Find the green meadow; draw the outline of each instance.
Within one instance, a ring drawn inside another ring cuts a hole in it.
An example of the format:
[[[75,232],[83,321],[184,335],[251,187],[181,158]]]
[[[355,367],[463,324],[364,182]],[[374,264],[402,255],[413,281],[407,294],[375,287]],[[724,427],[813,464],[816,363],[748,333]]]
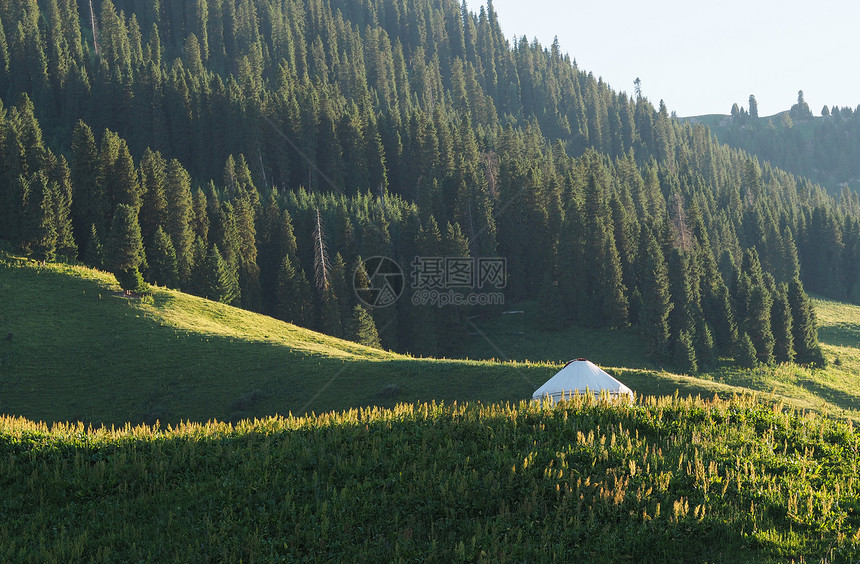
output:
[[[144,297],[125,297],[111,275],[79,266],[44,264],[6,255],[0,267],[0,453],[0,560],[13,562],[78,561],[532,561],[536,560],[745,562],[852,561],[860,557],[860,491],[855,377],[860,367],[860,307],[815,299],[828,365],[823,371],[784,365],[744,371],[725,364],[694,376],[675,374],[644,361],[635,331],[540,331],[529,303],[518,313],[473,320],[468,346],[473,360],[420,359],[364,347],[249,312],[158,287]],[[524,400],[569,357],[590,356],[638,392],[635,405],[614,405],[586,397],[554,406]]]
[[[316,413],[373,405],[391,408],[401,402],[431,401],[514,402],[528,397],[560,368],[570,348],[560,348],[561,354],[498,360],[456,360],[416,358],[370,348],[327,336],[264,316],[171,290],[154,287],[151,296],[125,297],[112,275],[80,266],[44,264],[9,256],[0,265],[0,337],[12,334],[0,343],[0,412],[46,422],[81,421],[92,425],[217,420],[230,421],[272,415]],[[626,380],[637,393],[648,395],[734,393],[743,389],[714,381],[615,362],[605,353],[614,349],[612,334],[607,332],[584,343],[580,350],[594,346],[595,360]],[[622,337],[635,343],[631,332]]]
[[[672,373],[670,366],[663,366],[647,361],[644,347],[633,329],[617,330],[574,327],[558,331],[540,331],[536,303],[528,302],[511,309],[514,313],[500,314],[488,319],[473,319],[469,342],[470,354],[475,358],[492,358],[514,361],[550,362],[558,366],[573,358],[586,357],[618,377],[638,393],[649,395],[673,394],[676,386],[680,393],[700,393],[704,395],[726,389],[743,389],[785,400],[797,407],[857,421],[860,415],[860,306],[813,297],[819,329],[818,334],[829,365],[822,370],[793,365],[760,366],[752,370],[737,368],[732,362],[719,361],[713,366],[690,377]]]
[[[44,264],[8,255],[0,265],[0,412],[46,422],[80,421],[93,425],[217,420],[234,422],[245,418],[330,411],[366,406],[392,407],[401,402],[432,401],[515,402],[527,397],[570,358],[587,357],[621,379],[640,395],[729,395],[749,390],[787,401],[798,407],[856,420],[860,414],[860,307],[828,300],[815,299],[820,336],[829,364],[818,370],[791,365],[766,366],[744,371],[726,362],[694,375],[675,374],[668,368],[647,361],[635,330],[593,330],[578,328],[552,332],[538,330],[534,305],[527,302],[514,313],[473,319],[467,346],[471,360],[417,358],[362,346],[260,315],[172,290],[154,287],[150,296],[125,297],[112,275],[84,267],[53,263]]]

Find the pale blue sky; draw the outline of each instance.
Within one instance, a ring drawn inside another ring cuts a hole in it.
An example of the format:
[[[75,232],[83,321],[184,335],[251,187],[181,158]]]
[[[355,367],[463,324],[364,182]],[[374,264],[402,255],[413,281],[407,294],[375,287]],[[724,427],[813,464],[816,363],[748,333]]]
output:
[[[615,90],[632,93],[634,78],[641,78],[643,94],[656,104],[662,99],[680,116],[729,112],[734,102],[747,108],[749,95],[755,94],[761,116],[787,110],[796,100],[800,89],[814,114],[819,115],[823,104],[856,107],[860,102],[860,3],[831,0],[813,2],[792,0],[726,0],[705,3],[679,0],[654,0],[645,2],[534,0],[493,0],[503,32],[508,39],[525,35],[548,46],[557,35],[562,50],[576,60],[580,69],[602,76]],[[487,0],[466,0],[470,10],[477,11]]]

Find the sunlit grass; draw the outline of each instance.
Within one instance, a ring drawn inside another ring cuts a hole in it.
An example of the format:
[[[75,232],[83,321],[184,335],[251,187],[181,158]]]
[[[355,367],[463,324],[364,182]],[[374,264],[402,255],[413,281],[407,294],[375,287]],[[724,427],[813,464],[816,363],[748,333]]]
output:
[[[526,401],[506,404],[408,403],[385,409],[373,407],[315,416],[259,419],[237,423],[185,423],[168,428],[133,426],[88,429],[81,424],[47,426],[18,418],[0,417],[0,473],[5,493],[0,499],[0,558],[4,561],[302,561],[324,557],[333,561],[484,561],[489,554],[526,561],[697,561],[722,562],[855,561],[860,554],[858,435],[849,423],[802,415],[790,407],[745,395],[721,401],[677,397],[641,398],[633,405],[611,404],[588,395],[555,405]]]

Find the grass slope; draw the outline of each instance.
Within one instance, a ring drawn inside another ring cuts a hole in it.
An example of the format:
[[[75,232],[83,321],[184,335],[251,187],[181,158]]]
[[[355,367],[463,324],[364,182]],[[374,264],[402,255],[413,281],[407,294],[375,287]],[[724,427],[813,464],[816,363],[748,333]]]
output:
[[[465,561],[718,562],[855,562],[860,555],[860,478],[857,455],[860,435],[848,424],[821,417],[802,415],[744,397],[725,402],[667,398],[616,407],[582,397],[553,408],[527,401],[510,406],[403,404],[392,410],[369,409],[303,418],[255,420],[234,426],[189,424],[163,431],[148,427],[86,430],[80,425],[49,428],[20,419],[0,417],[0,561],[250,561],[461,562]]]
[[[11,340],[0,341],[0,412],[41,420],[120,424],[124,422],[230,419],[279,413],[338,410],[369,404],[388,405],[425,398],[498,401],[522,398],[554,371],[551,366],[415,359],[337,339],[259,315],[171,290],[155,289],[151,298],[125,299],[111,275],[81,267],[52,264],[42,265],[16,257],[0,262],[0,337],[11,334]]]
[[[473,360],[419,359],[360,346],[259,315],[171,290],[155,289],[151,298],[125,299],[111,275],[84,267],[37,263],[11,255],[0,258],[0,412],[48,422],[75,421],[97,424],[226,420],[281,414],[331,411],[373,405],[392,407],[399,402],[432,401],[517,401],[528,396],[568,359],[584,355],[605,367],[641,395],[729,395],[749,389],[776,393],[803,407],[857,417],[859,387],[852,375],[860,372],[860,352],[852,319],[860,320],[858,308],[817,300],[828,357],[842,363],[819,372],[793,367],[767,368],[754,372],[726,369],[694,376],[674,374],[644,362],[641,344],[633,331],[569,330],[551,333],[535,331],[535,309],[526,303],[525,314],[502,315],[490,320],[473,320],[469,348]]]

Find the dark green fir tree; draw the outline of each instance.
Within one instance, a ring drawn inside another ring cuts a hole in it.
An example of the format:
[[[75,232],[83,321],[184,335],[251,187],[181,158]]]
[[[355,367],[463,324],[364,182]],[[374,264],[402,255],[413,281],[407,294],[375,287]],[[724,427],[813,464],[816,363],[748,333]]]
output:
[[[137,216],[137,209],[130,204],[118,204],[112,220],[108,248],[108,259],[112,270],[117,276],[123,289],[130,291],[138,291],[142,289],[142,280],[141,269],[146,267],[144,257],[144,251],[141,232]]]
[[[686,331],[681,331],[675,341],[675,345],[673,359],[675,365],[682,373],[691,374],[698,372],[698,366],[696,352],[693,342],[692,336]]]
[[[90,228],[89,235],[85,249],[84,263],[95,268],[104,268],[104,249],[95,224],[91,224]]]
[[[230,304],[238,297],[239,290],[237,281],[235,276],[230,270],[229,264],[222,257],[221,253],[216,244],[212,244],[206,257],[206,262],[204,282],[204,297],[214,301]]]
[[[352,315],[349,333],[348,335],[350,339],[363,345],[375,348],[381,348],[381,344],[376,326],[374,320],[365,307],[360,304],[356,304]]]
[[[312,321],[311,316],[313,309],[312,295],[310,286],[302,270],[296,270],[289,256],[284,256],[279,271],[276,290],[276,315],[279,319],[302,326],[306,326]]]
[[[151,249],[147,249],[149,270],[149,280],[161,286],[173,288],[177,287],[179,278],[176,253],[172,242],[170,238],[162,228],[158,226],[155,232]]]
[[[748,334],[744,332],[739,337],[735,355],[735,360],[740,367],[747,368],[754,368],[758,362],[757,353],[752,341]]]

